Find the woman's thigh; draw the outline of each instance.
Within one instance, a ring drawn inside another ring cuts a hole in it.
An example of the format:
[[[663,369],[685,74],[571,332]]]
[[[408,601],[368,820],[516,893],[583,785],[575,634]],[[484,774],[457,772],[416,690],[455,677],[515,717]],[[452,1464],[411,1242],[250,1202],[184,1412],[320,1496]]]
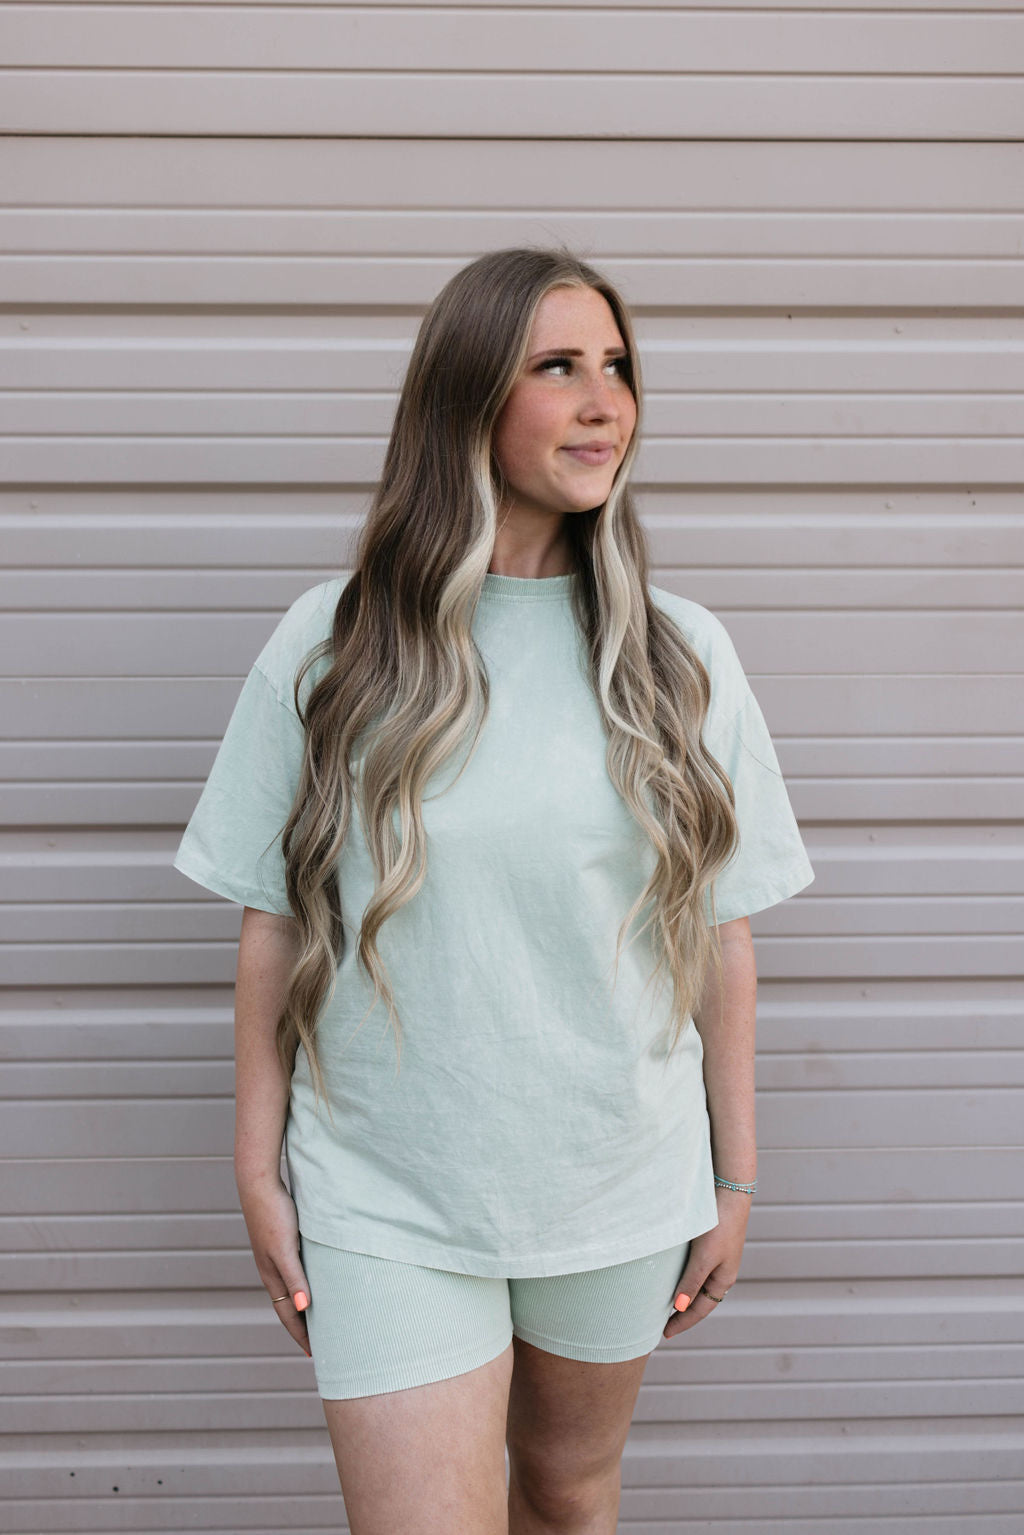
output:
[[[300,1251],[311,1294],[306,1316],[314,1367],[336,1461],[348,1522],[354,1535],[425,1535],[438,1529],[439,1510],[464,1535],[503,1535],[507,1528],[505,1433],[513,1355],[507,1281],[451,1273],[328,1247],[300,1236]]]
[[[451,1378],[383,1394],[322,1401],[337,1466],[349,1529],[355,1535],[433,1535],[443,1529],[465,1535],[508,1535],[505,1447],[508,1394],[513,1365],[512,1345],[500,1355],[481,1366]]]
[[[506,1434],[513,1480],[537,1507],[558,1509],[561,1500],[577,1498],[585,1487],[617,1480],[619,1466],[647,1361],[671,1315],[677,1283],[690,1251],[689,1242],[618,1265],[576,1274],[509,1280],[515,1339]]]

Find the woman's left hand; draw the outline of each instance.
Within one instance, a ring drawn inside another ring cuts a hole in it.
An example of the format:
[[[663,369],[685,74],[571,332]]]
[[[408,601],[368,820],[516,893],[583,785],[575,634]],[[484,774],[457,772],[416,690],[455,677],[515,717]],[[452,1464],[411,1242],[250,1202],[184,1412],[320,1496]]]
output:
[[[686,1310],[671,1317],[662,1332],[667,1339],[694,1326],[718,1308],[718,1304],[701,1290],[704,1284],[713,1296],[723,1297],[737,1279],[752,1201],[748,1194],[715,1187],[719,1220],[715,1227],[692,1240],[686,1265],[676,1287],[675,1298],[690,1297]]]

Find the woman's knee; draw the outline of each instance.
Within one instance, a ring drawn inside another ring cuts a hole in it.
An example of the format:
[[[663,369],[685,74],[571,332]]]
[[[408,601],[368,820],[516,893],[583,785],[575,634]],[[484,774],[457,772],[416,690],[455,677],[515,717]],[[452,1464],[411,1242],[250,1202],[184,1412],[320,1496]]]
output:
[[[574,1361],[542,1350],[516,1337],[514,1344],[516,1362],[510,1389],[507,1440],[512,1477],[535,1512],[555,1523],[556,1516],[591,1503],[602,1509],[619,1484],[622,1456],[648,1356],[613,1364]]]

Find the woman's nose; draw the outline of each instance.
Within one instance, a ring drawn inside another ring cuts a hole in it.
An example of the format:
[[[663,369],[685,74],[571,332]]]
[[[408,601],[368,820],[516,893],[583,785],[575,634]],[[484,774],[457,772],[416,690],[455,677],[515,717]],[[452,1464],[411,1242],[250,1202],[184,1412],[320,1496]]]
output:
[[[590,386],[585,390],[581,408],[581,414],[589,417],[598,416],[608,419],[616,419],[622,409],[615,383],[603,376],[590,381]]]

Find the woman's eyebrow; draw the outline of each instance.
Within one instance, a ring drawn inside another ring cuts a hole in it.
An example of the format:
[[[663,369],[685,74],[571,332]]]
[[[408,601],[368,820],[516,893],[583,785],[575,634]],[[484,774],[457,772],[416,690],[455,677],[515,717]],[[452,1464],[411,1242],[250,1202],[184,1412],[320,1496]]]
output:
[[[532,362],[544,356],[565,356],[576,357],[586,355],[581,349],[571,348],[549,348],[535,354],[528,360]],[[625,346],[617,347],[613,346],[605,349],[604,356],[612,355],[623,356],[628,355]]]

